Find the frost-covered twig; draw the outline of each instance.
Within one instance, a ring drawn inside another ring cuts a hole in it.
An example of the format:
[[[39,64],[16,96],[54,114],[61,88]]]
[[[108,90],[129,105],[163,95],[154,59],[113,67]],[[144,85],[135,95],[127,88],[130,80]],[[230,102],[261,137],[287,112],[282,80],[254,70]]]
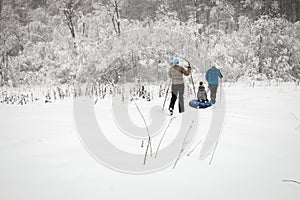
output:
[[[174,164],[173,169],[175,168],[178,162],[181,157],[185,147],[187,138],[189,134],[191,128],[192,128],[194,121],[194,119],[191,123],[191,124],[188,130],[186,135],[185,136],[183,143],[183,144],[180,151],[178,156]]]
[[[98,97],[97,97],[94,103],[95,104],[97,104],[98,100]]]
[[[148,142],[145,154],[144,161],[144,165],[145,165],[148,152],[148,151],[150,147],[150,154],[152,157],[152,151],[151,138],[147,124],[147,123],[144,116],[140,110],[138,106],[134,100],[134,103],[136,107],[144,122],[148,137]]]
[[[194,147],[187,155],[188,156],[190,156],[198,146],[202,141],[201,139]]]
[[[292,112],[290,112],[290,115],[293,116],[296,121],[299,121],[295,114]]]
[[[168,94],[169,90],[172,80],[170,79],[167,87],[168,87],[166,92],[164,101],[162,109],[163,112],[165,105]]]
[[[149,135],[148,140],[148,141],[145,154],[144,159],[143,165],[144,164],[145,166],[146,162],[147,156],[149,148],[150,148],[151,152],[150,154],[152,157],[152,149],[151,142],[151,138]]]
[[[292,116],[297,122],[299,122],[299,120],[294,113],[291,112],[289,113],[291,117]],[[300,128],[300,124],[298,123],[298,126],[294,129],[299,130]]]
[[[215,145],[212,155],[210,160],[209,165],[211,165],[214,157],[215,153],[219,140],[220,139],[218,139]]]
[[[286,182],[290,182],[298,184],[300,184],[300,182],[295,180],[288,179],[284,179],[281,181]]]
[[[173,119],[175,119],[175,117],[172,117],[169,121],[169,122],[161,138],[158,146],[156,151],[155,158],[157,157],[157,154],[159,150],[160,146],[165,135]]]

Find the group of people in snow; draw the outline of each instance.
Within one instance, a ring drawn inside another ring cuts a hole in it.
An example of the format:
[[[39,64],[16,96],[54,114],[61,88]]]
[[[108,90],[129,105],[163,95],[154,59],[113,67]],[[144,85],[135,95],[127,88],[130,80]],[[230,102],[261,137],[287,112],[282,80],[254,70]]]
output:
[[[173,114],[174,110],[174,106],[178,96],[179,99],[178,105],[179,107],[179,113],[185,112],[184,111],[184,84],[183,75],[188,76],[191,74],[191,67],[192,66],[188,65],[187,69],[179,65],[179,59],[174,57],[172,66],[169,70],[169,78],[170,76],[172,82],[171,89],[171,93],[172,95],[171,100],[169,106],[169,111],[171,115]],[[210,102],[213,104],[217,103],[216,102],[216,95],[219,83],[219,79],[223,78],[221,71],[217,67],[217,65],[214,61],[211,66],[207,71],[205,75],[206,80],[208,84],[208,88],[210,92]],[[198,90],[197,95],[198,101],[204,102],[208,102],[207,94],[203,81],[200,81]]]

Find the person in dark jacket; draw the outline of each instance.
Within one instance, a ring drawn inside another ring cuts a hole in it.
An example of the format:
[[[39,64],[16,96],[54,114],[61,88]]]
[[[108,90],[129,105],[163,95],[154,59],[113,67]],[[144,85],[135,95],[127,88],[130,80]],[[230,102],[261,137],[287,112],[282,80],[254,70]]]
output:
[[[184,96],[183,98],[184,92],[184,86],[183,75],[187,76],[189,75],[191,71],[191,67],[189,65],[187,71],[184,67],[180,66],[179,65],[179,60],[178,58],[174,58],[173,61],[173,66],[170,68],[169,73],[169,77],[171,78],[172,82],[171,90],[172,95],[170,103],[169,108],[170,115],[173,115],[174,107],[175,103],[177,99],[177,95],[179,95],[179,100],[178,104],[179,108],[179,113],[185,112],[184,111]]]
[[[197,95],[198,101],[202,102],[205,103],[203,102],[208,102],[206,89],[205,88],[202,81],[200,81]]]
[[[208,83],[208,87],[210,91],[210,100],[212,104],[215,104],[216,100],[216,95],[219,82],[219,78],[223,78],[223,76],[220,70],[217,68],[215,67],[217,66],[216,63],[214,63],[210,66],[212,67],[206,72],[206,76],[205,76]]]

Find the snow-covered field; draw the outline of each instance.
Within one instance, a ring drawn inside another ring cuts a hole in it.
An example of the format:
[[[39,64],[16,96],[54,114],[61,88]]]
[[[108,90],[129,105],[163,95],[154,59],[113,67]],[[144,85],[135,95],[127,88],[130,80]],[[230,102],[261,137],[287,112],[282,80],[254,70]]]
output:
[[[140,175],[134,175],[117,172],[106,167],[95,160],[86,150],[83,146],[76,130],[73,114],[73,105],[71,100],[59,101],[49,104],[40,103],[24,105],[10,105],[0,104],[0,200],[45,200],[49,199],[78,200],[141,199],[145,200],[162,199],[178,199],[197,200],[201,199],[260,200],[300,200],[300,185],[294,182],[286,182],[282,180],[291,180],[300,181],[300,88],[295,86],[275,87],[253,87],[234,86],[225,88],[226,102],[225,121],[217,148],[210,166],[211,155],[203,160],[198,160],[202,142],[189,157],[185,156],[180,159],[175,169],[170,167],[155,173]],[[108,138],[112,143],[128,152],[145,151],[140,146],[142,142],[127,137],[114,134],[117,130],[109,106],[109,99],[99,100],[95,107],[96,115],[98,120],[104,122],[102,127]],[[209,109],[199,111],[199,135],[194,142],[204,141],[213,110]],[[176,119],[172,123],[161,148],[164,148],[175,136],[171,133],[177,130],[182,116],[176,114]],[[143,126],[143,122],[133,104],[129,105],[130,115],[137,125]],[[139,101],[137,103],[145,114],[146,121],[150,120],[145,109],[152,106],[153,102]],[[160,137],[153,139],[153,146],[156,147]],[[164,102],[162,97],[159,102]]]

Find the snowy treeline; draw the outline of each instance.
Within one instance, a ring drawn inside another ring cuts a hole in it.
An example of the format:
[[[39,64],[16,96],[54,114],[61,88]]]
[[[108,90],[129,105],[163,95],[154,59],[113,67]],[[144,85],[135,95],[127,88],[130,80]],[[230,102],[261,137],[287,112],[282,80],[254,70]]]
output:
[[[299,35],[300,25],[297,13],[294,18],[286,17],[287,12],[281,1],[270,1],[266,4],[259,0],[235,1],[218,0],[201,2],[196,0],[194,4],[186,0],[180,12],[176,9],[177,3],[169,1],[159,1],[154,17],[150,16],[144,20],[134,19],[127,14],[122,17],[122,13],[129,10],[131,4],[126,1],[97,1],[89,1],[85,4],[81,1],[70,0],[56,1],[25,1],[19,0],[9,1],[1,0],[0,33],[0,84],[8,86],[34,85],[47,84],[53,85],[62,84],[86,83],[90,84],[96,82],[103,84],[116,84],[120,77],[126,76],[130,83],[137,78],[141,81],[156,81],[167,79],[166,72],[172,57],[185,42],[171,36],[169,40],[174,50],[166,53],[163,48],[148,50],[137,48],[123,55],[119,55],[118,59],[110,63],[104,68],[99,67],[103,59],[103,49],[108,48],[103,46],[104,42],[119,35],[142,28],[160,28],[183,34],[190,38],[194,41],[193,46],[197,51],[197,55],[189,55],[187,59],[198,58],[196,63],[192,63],[195,68],[194,73],[203,73],[209,66],[212,60],[216,60],[221,67],[227,81],[248,80],[298,81],[300,77],[300,40]],[[154,43],[159,42],[160,38],[147,37],[147,32],[141,37]],[[120,41],[116,44],[121,44],[136,39],[126,37],[126,41]],[[286,5],[298,5],[296,1],[291,3]]]

